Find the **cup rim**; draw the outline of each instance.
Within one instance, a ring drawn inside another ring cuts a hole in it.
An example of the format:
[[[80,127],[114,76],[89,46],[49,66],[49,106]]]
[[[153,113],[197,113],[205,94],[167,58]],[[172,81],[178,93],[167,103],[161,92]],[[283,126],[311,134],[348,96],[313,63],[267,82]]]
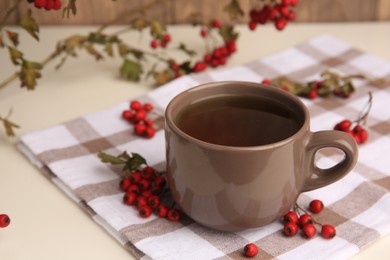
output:
[[[238,81],[219,81],[215,82],[211,82],[202,84],[195,86],[181,92],[171,99],[166,108],[165,113],[165,128],[169,127],[170,129],[181,137],[204,148],[216,150],[243,151],[265,150],[279,147],[291,142],[298,137],[304,134],[309,128],[310,115],[307,107],[299,98],[288,92],[275,87],[254,82]],[[185,96],[192,92],[210,88],[218,86],[222,86],[227,84],[232,85],[237,85],[258,88],[262,88],[268,91],[276,93],[290,99],[298,105],[303,113],[304,117],[303,122],[299,129],[292,135],[279,141],[263,145],[245,146],[233,146],[210,143],[193,137],[183,131],[174,123],[173,112],[176,102]]]

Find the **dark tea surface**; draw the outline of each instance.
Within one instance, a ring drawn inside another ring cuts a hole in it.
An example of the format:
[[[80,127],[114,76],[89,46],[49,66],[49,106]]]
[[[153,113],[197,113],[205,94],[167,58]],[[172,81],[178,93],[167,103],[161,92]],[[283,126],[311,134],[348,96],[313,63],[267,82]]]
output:
[[[302,120],[295,112],[285,105],[274,100],[259,96],[242,96],[230,95],[228,96],[218,96],[199,101],[190,105],[179,114],[175,122],[180,129],[187,134],[197,139],[210,143],[228,146],[255,146],[268,144],[278,142],[291,136],[298,131],[302,124]]]

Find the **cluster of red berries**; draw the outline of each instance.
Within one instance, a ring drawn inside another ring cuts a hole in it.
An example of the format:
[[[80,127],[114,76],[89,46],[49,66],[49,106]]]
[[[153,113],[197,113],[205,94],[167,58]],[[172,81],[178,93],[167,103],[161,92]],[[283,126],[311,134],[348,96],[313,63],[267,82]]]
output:
[[[257,10],[256,9],[252,9],[249,14],[250,16],[250,20],[248,25],[250,30],[255,30],[258,24],[264,24],[268,22],[268,21],[273,22],[277,30],[283,30],[286,25],[287,25],[289,21],[295,20],[297,14],[290,8],[297,6],[299,0],[283,0],[280,2],[273,1],[273,3],[263,5],[261,9]]]
[[[167,33],[165,34],[164,34],[154,38],[150,43],[151,48],[155,49],[159,47],[163,48],[167,48],[166,47],[171,40],[171,35]]]
[[[8,215],[4,214],[0,214],[0,228],[4,228],[8,226],[9,225],[11,221]]]
[[[235,41],[231,40],[230,40],[223,45],[216,48],[209,53],[206,53],[204,56],[203,61],[199,61],[195,63],[193,68],[192,69],[193,72],[200,72],[206,69],[209,66],[216,68],[215,67],[221,66],[226,64],[227,60],[237,49]]]
[[[206,26],[202,27],[202,30],[201,28],[200,33],[201,37],[206,38],[209,34],[210,29],[217,29],[221,28],[222,24],[221,21],[217,20],[214,20],[212,21],[210,26]]]
[[[357,144],[361,144],[366,142],[368,138],[368,133],[361,125],[357,124],[352,128],[353,122],[347,119],[345,120],[343,120],[335,125],[334,127],[334,131],[335,130],[343,131],[351,135],[355,140]]]
[[[139,100],[135,100],[130,103],[129,109],[122,112],[122,118],[134,125],[134,131],[136,135],[148,138],[152,138],[155,134],[156,130],[153,125],[153,120],[147,117],[149,112],[153,110],[153,105],[149,103],[142,104]]]
[[[62,4],[61,0],[28,0],[28,2],[33,3],[36,8],[44,8],[47,10],[57,10],[61,9],[62,5]]]
[[[180,212],[176,209],[172,207],[169,207],[161,203],[161,196],[163,195],[166,184],[166,179],[162,175],[158,175],[154,168],[146,165],[143,169],[132,171],[128,178],[123,178],[120,182],[119,186],[122,191],[126,191],[123,197],[123,203],[127,205],[131,205],[136,207],[141,217],[145,218],[150,217],[154,210],[158,217],[166,218],[171,221],[176,221],[180,220],[181,216]]]
[[[287,237],[295,236],[298,232],[300,227],[303,237],[310,239],[316,235],[317,231],[315,224],[321,226],[321,236],[324,238],[329,239],[333,238],[336,234],[336,229],[332,225],[326,224],[322,225],[315,221],[313,217],[308,213],[304,210],[304,214],[299,215],[296,211],[290,211],[283,216],[284,225],[283,232]],[[309,211],[315,214],[321,212],[324,207],[323,201],[319,200],[312,200],[309,205]]]

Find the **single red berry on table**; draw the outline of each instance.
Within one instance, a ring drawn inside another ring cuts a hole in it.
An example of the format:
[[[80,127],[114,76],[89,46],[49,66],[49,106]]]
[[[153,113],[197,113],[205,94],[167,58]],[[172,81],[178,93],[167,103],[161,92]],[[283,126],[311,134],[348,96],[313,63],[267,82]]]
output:
[[[35,0],[34,3],[35,7],[40,8],[44,7],[46,4],[46,0]]]
[[[322,237],[327,238],[325,239],[330,239],[336,236],[336,228],[335,230],[334,226],[328,224],[324,224],[326,225],[323,225],[321,229],[321,233]]]
[[[137,194],[141,193],[140,192],[140,187],[139,189],[138,185],[134,184],[131,184],[128,189],[127,191],[129,192],[133,192]]]
[[[130,108],[135,111],[137,111],[141,109],[142,109],[142,105],[140,101],[136,100],[132,101],[130,104]]]
[[[152,40],[150,43],[151,48],[155,49],[156,48],[158,47],[158,42],[156,40]]]
[[[305,238],[311,238],[315,236],[313,235],[315,235],[317,231],[315,226],[312,224],[307,224],[302,227],[302,233]]]
[[[152,104],[149,103],[145,103],[143,106],[144,111],[149,112],[154,108]],[[175,64],[173,64],[177,66],[179,65]]]
[[[142,176],[142,178],[146,179],[150,179],[155,175],[155,171],[153,167],[147,166],[143,169],[143,170],[141,174]]]
[[[247,257],[253,257],[257,255],[258,253],[258,248],[255,244],[251,243],[249,244],[247,244],[244,248],[244,255]]]
[[[154,195],[150,197],[149,197],[147,201],[149,206],[154,209],[158,207],[160,204],[160,197]]]
[[[288,222],[284,225],[283,232],[286,236],[292,236],[296,235],[299,229],[298,225],[296,223],[292,222]]]
[[[161,204],[157,207],[156,212],[159,217],[163,217],[163,218],[167,216],[168,210],[169,210],[167,206],[163,205],[162,206]]]
[[[120,182],[119,186],[122,191],[127,191],[131,184],[131,181],[127,178],[123,178]]]
[[[138,183],[138,185],[142,190],[146,190],[150,188],[151,187],[151,183],[150,180],[145,179],[141,179]]]
[[[9,225],[11,221],[8,215],[6,214],[0,214],[0,228],[4,228],[8,226]]]
[[[150,217],[150,216],[152,213],[152,209],[151,207],[147,205],[143,205],[143,206],[138,207],[138,210],[141,217],[146,218]]]
[[[212,22],[212,26],[215,28],[219,28],[223,25],[222,24],[219,20],[215,20]]]
[[[142,195],[143,197],[148,198],[154,195],[152,190],[148,189],[149,190],[145,190],[141,193],[141,197]]]
[[[128,192],[124,194],[123,201],[126,205],[133,205],[135,201],[138,196],[136,193],[132,192]]]
[[[122,118],[126,120],[130,120],[133,116],[133,113],[129,110],[124,110],[122,113]]]
[[[135,184],[139,182],[140,181],[142,177],[141,172],[137,171],[135,171],[131,173],[129,178],[132,184]]]
[[[163,188],[166,184],[166,179],[162,176],[157,176],[153,181],[154,186],[156,187]]]
[[[147,138],[151,138],[155,135],[156,131],[155,128],[151,127],[153,126],[148,126],[146,130],[146,136]]]
[[[317,213],[321,212],[324,207],[324,205],[322,201],[320,200],[312,200],[309,205],[309,210],[313,213]]]
[[[298,218],[299,220],[298,214],[294,211],[290,211],[284,215],[283,220],[286,222],[298,223]]]
[[[147,205],[147,198],[146,198],[142,196],[139,196],[135,199],[134,204],[138,209],[146,205]]]
[[[314,222],[313,217],[310,215],[306,213],[302,215],[299,218],[298,222],[301,228],[308,224],[313,224]]]
[[[142,135],[146,132],[146,130],[147,126],[145,124],[141,123],[136,123],[134,127],[134,131],[136,134],[141,136]]]
[[[173,221],[179,221],[181,217],[181,216],[180,212],[176,209],[169,209],[167,215],[168,220]]]

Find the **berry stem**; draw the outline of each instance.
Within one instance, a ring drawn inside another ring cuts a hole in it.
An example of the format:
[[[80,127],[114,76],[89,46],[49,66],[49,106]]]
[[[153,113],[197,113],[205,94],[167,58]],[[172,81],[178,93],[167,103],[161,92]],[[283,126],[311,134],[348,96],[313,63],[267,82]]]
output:
[[[359,115],[358,119],[353,122],[357,123],[359,126],[360,124],[365,125],[369,114],[372,107],[373,100],[373,96],[371,92],[369,92],[369,98],[368,102],[367,102]]]

